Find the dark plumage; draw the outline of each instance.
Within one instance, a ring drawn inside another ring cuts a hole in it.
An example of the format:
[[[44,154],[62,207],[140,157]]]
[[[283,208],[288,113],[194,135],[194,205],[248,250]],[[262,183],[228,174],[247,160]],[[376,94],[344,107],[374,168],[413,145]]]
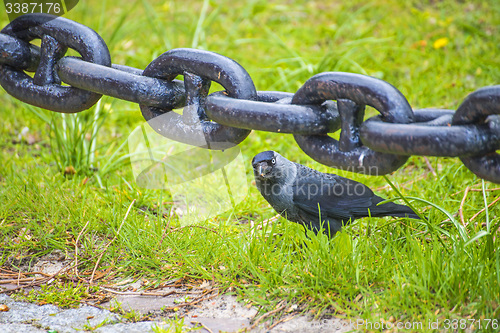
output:
[[[419,219],[416,213],[409,207],[391,202],[379,205],[384,199],[374,194],[372,190],[360,183],[334,174],[326,174],[288,160],[274,151],[266,151],[256,155],[252,162],[257,187],[263,196],[276,211],[288,220],[301,224],[317,233],[320,229],[321,221],[324,222],[323,227],[331,235],[340,230],[342,226],[358,218],[371,216],[376,217],[390,216],[397,217],[406,217]]]

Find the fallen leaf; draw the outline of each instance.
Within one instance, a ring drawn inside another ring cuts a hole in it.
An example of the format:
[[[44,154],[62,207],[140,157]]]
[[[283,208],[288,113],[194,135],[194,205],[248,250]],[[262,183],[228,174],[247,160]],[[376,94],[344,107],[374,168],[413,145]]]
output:
[[[72,166],[66,166],[64,170],[64,174],[68,175],[69,174],[74,175],[72,174],[76,174],[76,171],[74,167]]]

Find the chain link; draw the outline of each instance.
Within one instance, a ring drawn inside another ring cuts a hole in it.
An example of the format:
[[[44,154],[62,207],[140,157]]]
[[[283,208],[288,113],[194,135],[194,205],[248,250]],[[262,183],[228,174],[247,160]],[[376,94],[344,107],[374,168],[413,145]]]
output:
[[[103,94],[139,104],[144,117],[156,132],[174,140],[211,149],[227,149],[239,144],[254,130],[293,134],[297,143],[304,152],[322,164],[359,173],[380,175],[392,172],[402,166],[411,155],[459,157],[466,167],[480,177],[500,184],[500,97],[500,85],[482,88],[468,95],[456,111],[436,109],[413,110],[399,90],[387,82],[364,75],[332,72],[318,74],[309,79],[296,93],[257,91],[249,74],[235,61],[213,52],[190,49],[174,49],[164,53],[148,65],[145,70],[112,64],[107,46],[100,36],[90,28],[64,18],[43,14],[26,14],[15,19],[0,32],[0,83],[7,92],[21,101],[53,111],[67,113],[80,112],[93,106]],[[365,105],[375,108],[381,114],[364,121]],[[222,85],[225,91],[208,94],[212,80]],[[78,51],[80,58],[64,56],[68,48]],[[341,135],[338,141],[327,135],[339,130]],[[33,39],[42,39],[40,48],[30,43]],[[170,111],[184,106],[183,115]],[[184,81],[173,80],[178,75],[184,75]],[[25,72],[36,72],[32,78]]]
[[[29,47],[26,43],[34,39],[41,39],[39,62],[34,77],[28,76],[22,69],[14,68],[8,65],[2,65],[0,69],[0,84],[11,95],[27,103],[47,109],[59,112],[78,112],[88,109],[98,101],[102,95],[89,91],[69,86],[62,86],[55,68],[58,60],[64,56],[68,48],[76,50],[82,57],[84,61],[107,66],[111,66],[111,59],[107,46],[100,36],[93,30],[78,23],[65,19],[45,14],[26,14],[14,20],[0,32],[11,37],[16,37],[20,43],[13,46],[19,48],[13,52],[21,52]],[[26,54],[20,57],[26,60],[31,54]],[[31,64],[35,61],[27,60]]]

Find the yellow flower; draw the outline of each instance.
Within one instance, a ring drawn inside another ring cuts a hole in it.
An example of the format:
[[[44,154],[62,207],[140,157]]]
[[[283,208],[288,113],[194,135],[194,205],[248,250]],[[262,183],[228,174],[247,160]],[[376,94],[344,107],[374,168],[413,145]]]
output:
[[[433,47],[435,49],[439,49],[444,47],[449,43],[449,39],[447,37],[443,37],[441,38],[440,38],[435,41],[434,40]]]

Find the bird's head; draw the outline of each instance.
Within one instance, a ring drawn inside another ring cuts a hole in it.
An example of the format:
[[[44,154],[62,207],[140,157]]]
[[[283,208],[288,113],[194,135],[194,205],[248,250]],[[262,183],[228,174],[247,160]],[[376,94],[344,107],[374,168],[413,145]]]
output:
[[[276,152],[272,151],[265,151],[258,154],[254,157],[252,161],[252,165],[254,172],[255,177],[262,179],[278,179],[282,178],[287,177],[289,171],[287,167],[291,162],[287,160],[282,156]]]

